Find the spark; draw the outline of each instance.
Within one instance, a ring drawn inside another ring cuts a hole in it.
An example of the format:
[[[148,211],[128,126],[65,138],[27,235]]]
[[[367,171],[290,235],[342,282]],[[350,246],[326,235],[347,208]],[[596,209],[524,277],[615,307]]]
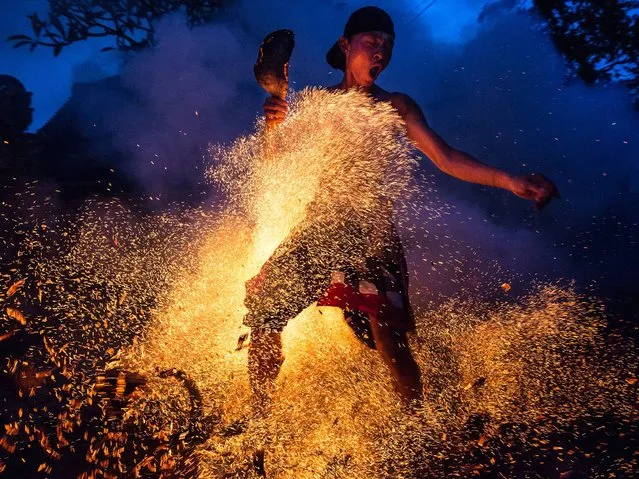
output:
[[[540,284],[516,299],[506,294],[496,305],[486,302],[471,273],[464,273],[459,244],[452,237],[438,237],[442,249],[427,264],[453,268],[463,289],[443,304],[421,308],[410,345],[421,368],[426,389],[424,406],[414,414],[407,413],[393,391],[389,374],[378,354],[357,339],[337,308],[310,306],[290,322],[283,334],[285,360],[268,416],[255,415],[247,375],[247,328],[242,325],[244,285],[294,229],[319,226],[308,247],[319,254],[338,243],[346,245],[341,255],[380,245],[376,236],[346,233],[330,223],[352,220],[366,229],[389,219],[379,199],[392,200],[394,216],[399,223],[429,217],[433,237],[450,213],[414,180],[415,161],[398,117],[391,107],[356,92],[345,95],[310,89],[293,96],[288,119],[266,138],[260,122],[256,133],[226,146],[211,145],[211,167],[206,174],[227,196],[216,209],[176,207],[156,215],[141,215],[119,201],[90,201],[76,218],[45,214],[26,199],[27,223],[37,226],[47,217],[47,228],[25,227],[9,214],[23,236],[18,263],[0,271],[1,308],[12,318],[10,335],[0,335],[3,345],[18,338],[17,327],[27,328],[43,343],[44,357],[39,363],[32,349],[26,357],[10,361],[8,368],[20,380],[20,400],[35,404],[50,392],[57,402],[8,414],[0,446],[14,457],[28,443],[42,451],[44,460],[33,463],[43,476],[58,468],[59,459],[82,441],[86,446],[86,478],[151,474],[174,478],[177,468],[196,470],[199,478],[246,477],[254,449],[265,446],[265,472],[273,478],[360,477],[406,477],[418,469],[423,477],[470,476],[495,466],[497,449],[515,441],[524,449],[534,443],[560,454],[550,439],[558,430],[573,431],[575,422],[612,414],[622,419],[637,417],[631,389],[636,387],[636,357],[631,342],[620,344],[621,355],[612,355],[605,337],[605,310],[598,300],[577,294],[570,285]],[[189,447],[193,411],[210,431],[201,445]],[[84,423],[81,413],[96,405],[102,413],[94,430]],[[511,284],[493,278],[517,278],[495,275],[487,283],[508,293]],[[487,460],[477,465],[477,446]],[[22,325],[16,312],[30,312]],[[52,422],[53,431],[42,432]]]

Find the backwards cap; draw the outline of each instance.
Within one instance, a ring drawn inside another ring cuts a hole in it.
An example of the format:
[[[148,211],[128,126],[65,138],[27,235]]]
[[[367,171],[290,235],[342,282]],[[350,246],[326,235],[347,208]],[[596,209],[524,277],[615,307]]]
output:
[[[394,38],[395,36],[394,25],[390,16],[383,10],[377,7],[369,6],[356,10],[350,17],[345,27],[343,36],[349,38],[359,33],[377,31],[389,34]],[[339,42],[335,42],[326,55],[326,59],[330,66],[336,69],[345,70],[346,66],[346,61],[344,53],[339,46]]]

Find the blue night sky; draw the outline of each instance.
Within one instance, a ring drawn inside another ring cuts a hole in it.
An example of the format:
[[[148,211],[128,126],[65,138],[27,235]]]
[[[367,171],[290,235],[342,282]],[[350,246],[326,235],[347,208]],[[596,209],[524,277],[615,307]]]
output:
[[[118,68],[113,56],[98,51],[109,42],[97,40],[65,49],[58,58],[54,58],[51,49],[39,48],[32,53],[26,48],[13,49],[11,44],[5,41],[0,42],[0,55],[2,59],[2,73],[13,75],[20,79],[33,94],[34,118],[32,129],[36,130],[44,124],[70,96],[72,83],[78,76],[78,68],[83,65],[86,73],[81,79],[90,80],[117,73]],[[34,12],[45,14],[47,2],[40,0],[0,0],[0,8],[3,14],[0,18],[0,35],[4,41],[9,35],[31,32],[30,23],[26,16]]]

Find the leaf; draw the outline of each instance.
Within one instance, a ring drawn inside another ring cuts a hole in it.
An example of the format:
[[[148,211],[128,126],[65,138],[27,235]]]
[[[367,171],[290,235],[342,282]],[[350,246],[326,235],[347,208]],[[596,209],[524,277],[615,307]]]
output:
[[[0,342],[5,341],[3,340],[9,339],[15,335],[16,333],[15,331],[0,335]]]
[[[3,436],[0,440],[0,448],[1,448],[10,453],[14,453],[16,448],[16,445],[11,442],[7,436]]]
[[[104,47],[99,51],[104,52],[110,51],[114,50],[114,47]]]
[[[44,25],[43,21],[39,19],[39,18],[36,12],[31,15],[26,16],[30,19],[32,28],[37,37],[38,36],[39,36]]]
[[[20,35],[14,35],[7,37],[7,41],[27,40],[31,40],[30,36],[18,34]]]
[[[21,289],[25,282],[25,279],[21,279],[17,281],[14,284],[9,287],[6,294],[7,298],[9,298],[15,294],[19,289]]]
[[[49,20],[52,25],[56,28],[61,35],[64,35],[64,28],[59,18],[59,17],[51,15]]]
[[[22,312],[17,309],[9,307],[6,310],[7,315],[11,318],[14,319],[24,326],[27,322],[26,319],[22,313]]]

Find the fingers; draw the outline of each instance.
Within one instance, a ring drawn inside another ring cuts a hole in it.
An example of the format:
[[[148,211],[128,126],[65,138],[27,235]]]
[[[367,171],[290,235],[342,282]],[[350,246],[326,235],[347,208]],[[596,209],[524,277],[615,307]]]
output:
[[[557,187],[549,180],[542,175],[537,173],[529,176],[528,179],[530,184],[528,188],[532,195],[532,199],[534,200],[536,208],[539,210],[543,209],[553,198],[559,198],[559,193]]]
[[[267,111],[278,112],[286,114],[288,111],[288,105],[287,101],[274,96],[271,96],[265,101],[264,106],[264,110]]]
[[[537,198],[535,198],[535,208],[540,211],[549,203],[552,197],[553,196],[537,196]]]
[[[537,173],[535,173],[522,178],[519,189],[513,192],[519,196],[534,202],[536,209],[541,210],[554,198],[559,198],[559,193],[557,188],[552,182],[542,175]]]
[[[267,123],[281,123],[285,119],[288,112],[288,103],[283,99],[277,97],[271,96],[265,101],[264,106],[264,111]]]
[[[557,188],[552,181],[549,180],[544,176],[538,173],[533,173],[530,177],[530,181],[542,190],[547,192],[551,197],[559,197],[559,193]]]

